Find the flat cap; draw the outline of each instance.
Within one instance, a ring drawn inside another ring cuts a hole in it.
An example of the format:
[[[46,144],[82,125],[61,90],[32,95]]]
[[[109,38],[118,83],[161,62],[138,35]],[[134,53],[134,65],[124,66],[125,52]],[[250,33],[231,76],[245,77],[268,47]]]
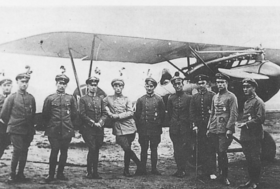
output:
[[[209,81],[209,77],[203,74],[200,74],[196,76],[195,77],[194,79],[196,83],[199,81]]]
[[[221,79],[229,81],[230,79],[228,76],[221,73],[217,73],[216,75],[215,73],[215,79]]]
[[[157,85],[157,84],[156,80],[151,77],[149,77],[145,79],[145,83],[147,84],[151,83],[155,88]]]
[[[179,76],[179,72],[175,72],[174,76],[172,77],[170,81],[171,81],[172,85],[173,84],[176,82],[182,82],[184,79],[183,78]]]
[[[91,76],[93,77],[89,77],[86,81],[86,84],[91,84],[93,82],[99,83],[99,78],[95,76]]]
[[[119,85],[123,85],[124,87],[124,83],[123,79],[119,78],[116,78],[112,80],[111,85],[113,86],[117,84]]]
[[[250,85],[256,88],[258,87],[258,86],[257,82],[253,79],[249,78],[246,78],[242,80],[243,86],[246,85]]]

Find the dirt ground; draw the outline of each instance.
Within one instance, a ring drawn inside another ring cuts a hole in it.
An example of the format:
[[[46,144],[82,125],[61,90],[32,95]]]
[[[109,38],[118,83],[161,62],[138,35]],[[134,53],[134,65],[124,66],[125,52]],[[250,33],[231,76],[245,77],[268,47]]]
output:
[[[14,189],[37,188],[35,189],[93,188],[103,189],[108,188],[112,189],[117,188],[128,189],[132,188],[139,189],[149,188],[156,189],[178,189],[185,188],[190,189],[194,188],[201,189],[207,188],[212,189],[221,189],[225,188],[230,189],[236,188],[247,180],[247,175],[244,155],[240,152],[228,153],[229,161],[229,178],[231,181],[231,186],[226,187],[222,185],[217,181],[205,180],[195,180],[195,169],[190,169],[190,176],[183,178],[178,178],[170,176],[176,171],[176,165],[173,156],[173,150],[171,141],[169,135],[168,128],[164,128],[161,142],[158,149],[159,153],[158,169],[163,174],[160,176],[154,176],[149,173],[145,176],[135,176],[129,178],[122,176],[123,168],[123,152],[121,148],[115,144],[115,138],[111,133],[111,129],[105,129],[105,135],[104,144],[101,150],[100,156],[99,169],[100,175],[104,178],[101,180],[89,180],[84,178],[86,171],[86,161],[87,149],[81,138],[73,138],[68,154],[68,165],[65,169],[65,174],[69,179],[69,181],[55,181],[49,184],[43,183],[44,179],[48,174],[48,160],[50,152],[49,143],[47,139],[42,132],[37,132],[29,150],[28,162],[25,171],[25,175],[32,180],[25,183],[6,184],[6,181],[9,175],[12,147],[9,146],[2,158],[0,164],[0,188]],[[268,189],[276,189],[280,188],[280,152],[279,148],[280,144],[280,112],[268,113],[265,124],[265,128],[273,137],[277,145],[276,159],[272,162],[263,162],[263,167],[261,181],[261,188]],[[133,144],[133,149],[139,157],[140,153],[140,148],[137,136]],[[131,172],[134,172],[136,168],[135,164],[131,163]],[[235,141],[230,148],[240,147]],[[148,161],[147,169],[150,170],[150,161]],[[238,137],[238,131],[235,135]]]

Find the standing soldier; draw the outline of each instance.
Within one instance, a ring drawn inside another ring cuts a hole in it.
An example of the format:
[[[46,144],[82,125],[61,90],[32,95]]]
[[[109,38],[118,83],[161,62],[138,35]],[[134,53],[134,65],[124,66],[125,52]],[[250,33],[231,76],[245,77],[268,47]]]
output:
[[[158,156],[157,149],[158,145],[161,141],[162,127],[165,115],[165,106],[163,101],[161,97],[153,93],[157,85],[157,83],[153,78],[149,77],[150,78],[146,78],[145,83],[146,94],[137,100],[136,107],[135,117],[137,129],[139,134],[139,142],[141,146],[141,162],[143,166],[143,174],[147,174],[146,173],[147,151],[149,147],[150,142],[151,154],[151,161],[152,169],[151,173],[157,175],[161,175],[157,168],[156,169]]]
[[[195,81],[198,87],[198,93],[194,95],[193,96],[190,105],[190,118],[195,127],[194,128],[194,129],[198,129],[198,134],[194,137],[199,137],[195,140],[198,140],[198,159],[202,164],[202,177],[210,178],[210,174],[212,179],[216,176],[212,175],[215,171],[216,167],[215,168],[216,163],[215,161],[211,162],[208,161],[211,160],[215,159],[215,152],[211,154],[208,151],[208,142],[206,134],[211,108],[212,99],[215,94],[214,92],[210,91],[207,90],[207,82],[209,81],[209,77],[205,75],[201,74],[195,77]],[[213,156],[210,159],[209,156]]]
[[[0,120],[0,160],[6,148],[11,142],[10,143],[10,138],[8,134],[6,133],[7,127],[3,120]],[[0,87],[1,85],[3,94],[0,94],[0,113],[3,106],[5,99],[10,95],[12,88],[12,80],[7,78],[3,78],[0,82]]]
[[[122,91],[124,87],[124,81],[121,79],[114,79],[111,84],[116,94],[108,96],[104,98],[105,106],[108,114],[113,120],[113,134],[116,135],[116,142],[121,146],[124,151],[124,170],[123,175],[127,177],[131,177],[132,176],[129,172],[130,158],[136,163],[137,167],[136,175],[142,174],[141,168],[141,164],[138,158],[134,152],[131,148],[131,143],[135,140],[136,126],[133,117],[133,113],[132,104],[128,97],[122,95]]]
[[[173,143],[175,161],[177,165],[177,171],[172,175],[181,178],[186,176],[186,163],[190,156],[191,148],[190,133],[191,133],[189,116],[189,112],[191,97],[191,95],[187,95],[183,90],[183,78],[180,77],[177,71],[174,77],[170,80],[177,93],[171,95],[168,99],[167,106],[168,115],[169,115],[170,137]]]
[[[103,144],[104,134],[104,130],[103,126],[106,118],[106,108],[105,110],[103,99],[97,95],[97,86],[99,82],[99,78],[95,77],[91,77],[86,80],[87,87],[88,89],[88,93],[80,99],[79,108],[80,106],[80,116],[83,123],[83,127],[82,127],[81,131],[83,138],[89,149],[87,157],[87,173],[86,178],[93,179],[103,179],[99,175],[97,170],[98,168],[99,150]]]
[[[13,154],[11,164],[11,173],[8,182],[23,181],[27,179],[24,174],[24,169],[27,161],[28,149],[35,133],[34,125],[34,121],[36,110],[36,105],[34,97],[26,91],[28,87],[31,72],[29,66],[27,66],[28,71],[25,73],[17,74],[16,79],[19,89],[16,93],[11,94],[5,101],[1,112],[0,119],[2,119],[7,126],[7,132],[10,136],[11,141],[13,146]],[[17,164],[18,166],[18,173],[16,174]]]
[[[56,93],[50,95],[45,99],[43,108],[42,112],[42,116],[44,120],[46,128],[45,133],[48,137],[51,147],[51,151],[49,161],[49,175],[46,179],[46,183],[54,180],[54,176],[57,162],[57,157],[60,150],[59,164],[58,164],[57,179],[62,180],[69,180],[63,173],[67,158],[67,154],[68,148],[72,138],[74,135],[73,122],[76,117],[77,113],[77,107],[76,102],[73,96],[65,93],[65,90],[70,79],[64,74],[65,70],[64,67],[60,67],[63,69],[62,74],[56,76],[55,78],[57,89]]]
[[[241,188],[250,187],[250,186],[254,189],[259,188],[260,175],[261,169],[261,162],[260,158],[261,152],[261,142],[264,136],[262,124],[264,123],[265,119],[265,105],[263,101],[258,97],[255,91],[258,86],[257,82],[253,79],[243,79],[243,89],[244,93],[247,98],[244,104],[242,123],[238,125],[241,129],[240,139],[243,151],[246,158],[248,168],[249,180],[244,184],[240,186]]]
[[[227,151],[229,146],[233,140],[232,135],[235,131],[235,123],[237,119],[238,114],[238,110],[237,99],[235,95],[227,90],[228,85],[229,77],[224,75],[218,72],[215,76],[218,89],[218,93],[213,97],[211,108],[211,112],[207,129],[208,129],[206,134],[209,138],[210,151],[218,153],[218,161],[219,171],[221,174],[221,182],[226,185],[230,185],[230,181],[228,179],[228,162]]]

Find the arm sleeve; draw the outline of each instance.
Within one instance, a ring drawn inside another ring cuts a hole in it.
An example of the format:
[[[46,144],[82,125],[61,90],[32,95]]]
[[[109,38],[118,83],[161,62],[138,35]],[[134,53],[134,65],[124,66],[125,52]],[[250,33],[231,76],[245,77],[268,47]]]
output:
[[[139,98],[136,103],[136,110],[134,114],[136,125],[136,127],[139,123],[142,110],[142,104],[140,98]]]
[[[196,113],[195,100],[193,95],[190,102],[189,114],[190,112],[190,119],[191,123],[195,123],[196,125],[196,120],[195,120],[197,116],[196,117]]]
[[[256,116],[254,117],[252,117],[252,119],[246,122],[246,123],[249,128],[252,127],[257,124],[263,124],[265,120],[265,104],[263,102],[257,101],[256,104],[255,108]]]
[[[3,120],[5,124],[7,124],[10,118],[11,113],[13,106],[13,102],[15,97],[11,95],[4,101],[3,107],[0,114],[0,119],[2,119]]]
[[[211,112],[209,117],[208,126],[207,124],[207,129],[209,129],[211,121],[215,113],[214,101],[214,97],[213,95],[211,106]]]
[[[235,123],[237,120],[238,115],[238,111],[237,98],[234,96],[233,96],[229,99],[228,103],[229,102],[230,113],[228,123],[227,121],[226,129],[228,130],[232,130],[230,131],[234,132],[235,124]]]
[[[75,96],[72,96],[71,101],[71,118],[72,122],[75,120],[78,114],[77,109],[77,103],[74,97]]]
[[[165,118],[165,105],[163,100],[160,96],[159,107],[159,111],[161,123],[161,125],[163,125]]]
[[[35,120],[36,110],[36,102],[34,97],[33,96],[32,104],[33,108],[32,109],[32,118],[33,126],[35,124]]]
[[[119,114],[118,113],[119,119],[125,119],[133,116],[134,112],[133,114],[132,102],[127,98],[126,103],[126,111]]]
[[[101,117],[99,121],[100,125],[103,126],[104,126],[105,122],[107,118],[108,117],[107,112],[105,108],[105,104],[103,100],[101,100]]]
[[[89,124],[91,119],[86,115],[86,104],[84,99],[82,98],[81,97],[79,104],[80,113],[80,117],[83,122],[84,123]]]
[[[168,118],[168,122],[170,122],[172,114],[172,111],[173,107],[171,98],[169,97],[167,102],[167,106]]]
[[[45,124],[47,124],[49,121],[51,117],[51,99],[50,101],[49,97],[47,97],[44,102],[42,113],[42,117]]]

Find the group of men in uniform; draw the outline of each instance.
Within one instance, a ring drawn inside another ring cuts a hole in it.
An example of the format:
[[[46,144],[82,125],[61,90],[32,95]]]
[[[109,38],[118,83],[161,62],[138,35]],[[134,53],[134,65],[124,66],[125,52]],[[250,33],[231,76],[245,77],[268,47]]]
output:
[[[234,94],[227,90],[229,77],[220,73],[215,74],[218,94],[207,90],[209,77],[201,74],[195,77],[198,93],[194,95],[188,95],[183,91],[184,79],[177,74],[172,77],[171,81],[176,93],[169,96],[166,106],[161,97],[153,93],[158,83],[151,77],[146,78],[145,83],[146,94],[137,100],[135,113],[133,110],[132,103],[127,96],[121,94],[126,82],[122,79],[114,79],[111,83],[115,93],[104,98],[97,95],[97,87],[100,79],[96,77],[90,77],[86,80],[87,88],[87,94],[80,99],[78,112],[75,97],[64,92],[70,79],[63,73],[55,77],[57,89],[55,93],[50,95],[45,99],[42,114],[45,127],[45,133],[48,137],[51,147],[49,162],[49,175],[46,179],[46,183],[54,180],[56,167],[58,163],[56,178],[60,180],[69,180],[64,174],[64,168],[66,163],[68,147],[74,134],[74,128],[73,123],[78,115],[82,122],[82,126],[80,130],[84,140],[88,147],[87,164],[87,174],[84,178],[93,179],[99,179],[103,178],[98,174],[98,167],[99,151],[102,145],[104,136],[104,124],[106,119],[111,118],[113,122],[113,133],[116,137],[116,141],[124,151],[124,168],[123,175],[127,177],[133,176],[129,171],[130,160],[134,161],[137,166],[136,175],[146,175],[147,152],[150,145],[151,153],[151,174],[162,175],[157,168],[158,153],[157,148],[161,141],[162,127],[165,117],[166,110],[170,128],[169,133],[173,144],[175,161],[177,165],[177,171],[172,175],[181,178],[189,174],[187,162],[190,158],[192,145],[191,136],[193,130],[197,131],[198,158],[202,164],[202,177],[215,180],[216,164],[216,153],[218,157],[218,165],[220,177],[223,184],[230,185],[228,178],[228,163],[227,150],[232,140],[232,135],[235,131],[235,126],[241,127],[241,142],[248,165],[249,181],[240,187],[258,188],[261,168],[260,161],[261,142],[263,135],[262,124],[265,118],[265,110],[263,101],[256,95],[255,91],[259,84],[253,79],[243,79],[243,90],[247,100],[244,105],[244,111],[242,122],[236,125],[238,113],[237,100]],[[34,97],[26,91],[30,77],[30,72],[16,75],[18,91],[10,95],[12,84],[12,79],[5,79],[0,81],[4,93],[0,97],[0,106],[1,110],[0,117],[0,152],[2,157],[4,150],[11,141],[14,148],[11,164],[11,172],[9,182],[21,181],[27,179],[23,173],[27,158],[28,148],[35,132],[34,125],[36,106]],[[130,147],[138,131],[141,150],[140,160]],[[59,151],[61,155],[57,161]],[[18,165],[18,173],[16,171]]]

